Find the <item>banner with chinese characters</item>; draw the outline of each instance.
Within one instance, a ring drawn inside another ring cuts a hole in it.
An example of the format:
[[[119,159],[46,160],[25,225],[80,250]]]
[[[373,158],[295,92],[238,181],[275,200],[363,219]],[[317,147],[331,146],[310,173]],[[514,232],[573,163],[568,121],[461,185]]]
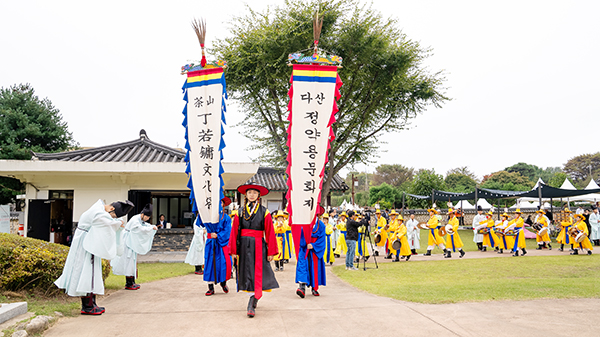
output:
[[[186,171],[189,177],[188,185],[193,212],[198,212],[202,224],[210,231],[218,225],[221,211],[221,205],[220,201],[223,197],[222,161],[222,150],[225,146],[223,139],[225,119],[225,112],[226,88],[223,68],[216,67],[212,68],[192,71],[187,72],[187,79],[183,87],[186,104],[183,113],[185,115],[183,125],[186,129],[185,137],[186,141],[185,147],[187,151],[185,159],[187,164]]]
[[[287,173],[288,177],[288,208],[296,252],[299,252],[300,235],[302,227],[306,241],[310,242],[311,229],[316,220],[316,212],[320,203],[324,172],[329,146],[334,137],[331,126],[335,121],[335,114],[338,110],[336,100],[340,98],[339,89],[342,83],[338,75],[336,66],[309,65],[295,64],[293,67],[290,92],[288,138],[287,144],[289,148]]]

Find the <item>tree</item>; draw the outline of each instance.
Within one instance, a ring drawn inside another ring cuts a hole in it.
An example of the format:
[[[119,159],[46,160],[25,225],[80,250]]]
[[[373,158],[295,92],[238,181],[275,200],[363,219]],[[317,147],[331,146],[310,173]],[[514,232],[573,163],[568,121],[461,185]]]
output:
[[[589,176],[598,178],[600,174],[600,152],[593,154],[585,154],[574,157],[570,159],[563,167],[563,171],[569,175],[575,183],[586,180]]]
[[[382,164],[377,167],[375,172],[373,176],[372,185],[376,186],[385,183],[395,187],[399,187],[406,182],[412,180],[414,173],[414,168],[408,168],[402,165],[398,164],[394,164],[390,165],[386,164]]]
[[[551,186],[551,187],[560,188],[564,182],[568,177],[566,173],[562,172],[558,172],[560,173],[556,173],[552,178],[548,180],[547,184]]]
[[[55,108],[48,98],[40,99],[36,96],[33,88],[28,84],[20,84],[5,88],[0,88],[0,159],[18,159],[23,160],[31,158],[31,151],[46,153],[64,151],[77,145],[67,127],[67,123],[62,120],[59,110]],[[0,177],[0,204],[11,202],[12,198],[24,189],[23,185],[17,180],[12,178]]]
[[[538,172],[542,170],[541,169],[535,165],[528,164],[523,162],[520,162],[516,164],[509,167],[505,168],[505,171],[510,173],[513,172],[517,172],[521,174],[522,176],[527,178],[531,181],[537,181],[538,177]]]
[[[444,181],[449,191],[453,192],[462,193],[466,193],[474,191],[476,187],[477,183],[473,178],[467,175],[460,173],[451,173],[446,176]]]
[[[453,174],[458,174],[465,175],[470,178],[477,183],[479,181],[478,180],[477,176],[473,172],[469,170],[467,166],[462,166],[464,167],[458,167],[447,171],[446,176]]]
[[[288,54],[311,47],[313,43],[312,21],[316,8],[323,21],[319,47],[342,57],[344,61],[339,74],[344,84],[341,89],[341,98],[338,102],[337,122],[331,127],[336,136],[329,149],[327,174],[324,179],[322,196],[326,196],[329,192],[333,176],[346,166],[369,161],[380,145],[378,136],[386,132],[405,130],[411,120],[430,106],[438,107],[448,99],[442,93],[442,73],[429,74],[422,65],[430,50],[409,39],[399,30],[395,19],[384,19],[382,14],[367,6],[359,6],[359,0],[326,1],[309,3],[297,0],[286,0],[284,6],[271,8],[263,13],[258,13],[249,8],[248,15],[234,18],[231,23],[231,37],[217,42],[214,50],[219,57],[229,62],[226,74],[229,92],[234,99],[238,100],[247,117],[244,123],[247,133],[254,143],[250,148],[260,148],[263,153],[262,160],[279,167],[287,166],[287,112],[290,69],[286,64]]]
[[[523,176],[518,172],[499,171],[492,174],[488,176],[485,176],[481,186],[482,188],[491,189],[503,190],[510,191],[523,191],[530,190],[534,184],[527,178]]]
[[[441,190],[445,190],[446,188],[442,175],[436,174],[434,170],[420,169],[416,174],[408,191],[408,193],[416,195],[423,195],[427,196],[432,194],[432,189]],[[431,199],[417,199],[409,197],[407,199],[409,207],[414,208],[426,208],[432,206]]]
[[[372,206],[375,204],[379,204],[381,208],[394,208],[396,204],[401,204],[402,200],[402,195],[400,191],[387,183],[383,183],[378,186],[372,187],[369,192],[369,205]]]

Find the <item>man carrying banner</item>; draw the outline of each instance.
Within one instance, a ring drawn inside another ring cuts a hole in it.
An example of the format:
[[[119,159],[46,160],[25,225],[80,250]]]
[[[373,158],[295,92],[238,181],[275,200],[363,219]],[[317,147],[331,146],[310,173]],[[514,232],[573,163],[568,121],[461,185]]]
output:
[[[270,263],[275,255],[279,254],[271,216],[268,210],[260,203],[260,197],[265,196],[269,193],[268,189],[258,184],[246,184],[238,187],[238,192],[245,195],[245,202],[238,215],[234,217],[229,245],[231,255],[238,258],[237,273],[237,290],[246,291],[250,296],[247,308],[247,315],[251,318],[255,316],[255,310],[263,291],[270,291],[279,287]]]
[[[229,245],[232,219],[225,213],[224,208],[231,204],[230,198],[224,197],[221,201],[222,214],[218,226],[214,232],[207,233],[207,238],[204,253],[204,257],[205,265],[203,277],[204,281],[208,282],[208,290],[204,295],[210,296],[215,294],[214,286],[219,283],[224,293],[228,293],[229,289],[227,285],[227,280],[231,278],[231,258],[229,252]]]
[[[311,291],[314,296],[320,296],[318,290],[320,285],[326,285],[326,277],[325,264],[323,258],[326,247],[325,224],[317,218],[311,232],[310,242],[306,241],[303,234],[303,229],[301,229],[300,243],[300,247],[296,269],[296,275],[295,282],[299,284],[296,294],[301,298],[305,298],[305,285],[311,286]],[[324,214],[324,207],[318,206],[317,216]]]

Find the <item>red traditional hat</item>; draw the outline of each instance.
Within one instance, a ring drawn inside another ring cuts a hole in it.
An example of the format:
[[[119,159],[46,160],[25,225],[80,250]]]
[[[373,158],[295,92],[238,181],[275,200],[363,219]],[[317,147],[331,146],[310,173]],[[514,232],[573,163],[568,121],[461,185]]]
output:
[[[317,216],[321,216],[323,213],[324,215],[325,209],[323,206],[319,205],[318,206],[316,214],[317,212]]]
[[[257,190],[260,194],[260,196],[266,196],[269,192],[269,191],[266,187],[256,184],[246,184],[238,187],[237,189],[241,194],[245,194],[248,190],[252,189]]]
[[[225,207],[231,204],[232,201],[231,200],[229,197],[225,196],[222,200],[224,208]]]

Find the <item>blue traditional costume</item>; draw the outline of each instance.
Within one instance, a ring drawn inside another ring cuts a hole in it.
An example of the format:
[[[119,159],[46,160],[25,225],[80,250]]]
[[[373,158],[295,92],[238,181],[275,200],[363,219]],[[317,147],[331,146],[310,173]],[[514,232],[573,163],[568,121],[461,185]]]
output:
[[[311,243],[312,248],[308,250],[308,244],[304,238],[303,229],[301,229],[300,242],[300,249],[297,257],[296,276],[295,282],[300,284],[296,294],[302,298],[305,298],[305,285],[311,287],[313,296],[319,296],[318,289],[320,285],[326,285],[325,263],[323,257],[327,246],[326,242],[325,225],[321,220],[317,219],[313,227],[311,234]]]
[[[71,246],[64,266],[62,275],[55,281],[57,287],[64,290],[70,296],[81,296],[82,300],[81,314],[99,315],[105,312],[105,308],[96,306],[95,294],[104,295],[104,285],[102,277],[102,268],[101,259],[111,260],[117,256],[117,248],[121,230],[124,225],[124,221],[116,219],[127,214],[134,206],[130,201],[122,202],[115,202],[110,205],[104,205],[103,200],[98,200],[95,204],[82,214],[79,220]]]
[[[214,294],[214,284],[219,283],[226,294],[230,291],[226,284],[227,280],[231,278],[232,263],[229,248],[229,244],[232,225],[231,217],[226,214],[223,210],[217,228],[207,228],[208,233],[204,252],[205,266],[203,280],[209,283],[209,290],[205,293],[206,297]],[[227,197],[222,198],[222,207],[228,206],[232,201]],[[217,237],[215,238],[212,237],[213,232]]]

